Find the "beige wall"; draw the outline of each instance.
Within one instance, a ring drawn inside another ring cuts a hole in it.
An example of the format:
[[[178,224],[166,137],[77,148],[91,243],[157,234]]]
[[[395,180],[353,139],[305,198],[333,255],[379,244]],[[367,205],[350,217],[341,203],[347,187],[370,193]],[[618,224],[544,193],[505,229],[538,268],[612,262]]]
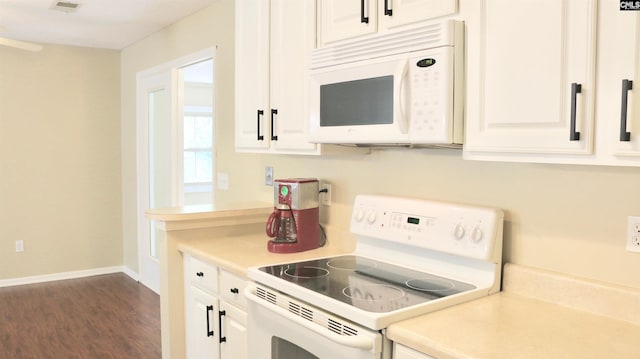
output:
[[[122,265],[119,111],[120,105],[119,52],[66,46],[46,45],[41,52],[28,52],[0,46],[0,279],[15,278]],[[14,242],[19,239],[24,240],[25,252],[16,253]]]
[[[599,167],[462,161],[460,150],[375,150],[371,154],[327,157],[241,154],[235,153],[233,144],[233,1],[220,0],[213,6],[124,50],[122,54],[122,112],[124,247],[125,266],[137,268],[135,217],[135,73],[139,71],[214,45],[218,45],[216,64],[216,126],[218,146],[217,171],[229,173],[229,190],[215,193],[219,200],[272,200],[271,188],[262,183],[265,164],[274,166],[276,178],[310,176],[332,181],[334,205],[323,211],[323,221],[339,229],[347,230],[352,201],[357,193],[376,193],[453,201],[499,207],[506,211],[504,256],[507,261],[640,288],[640,254],[626,253],[625,247],[626,215],[640,215],[640,168]]]

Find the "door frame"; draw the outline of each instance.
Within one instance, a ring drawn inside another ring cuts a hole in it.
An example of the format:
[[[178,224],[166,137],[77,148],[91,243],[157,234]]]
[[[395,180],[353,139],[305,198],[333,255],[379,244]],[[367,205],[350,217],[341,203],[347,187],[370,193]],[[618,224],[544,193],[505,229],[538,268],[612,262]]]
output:
[[[137,219],[138,281],[157,293],[160,294],[160,280],[159,257],[156,268],[146,268],[145,241],[149,241],[150,231],[150,221],[144,214],[149,208],[149,189],[150,185],[149,164],[149,129],[147,111],[144,107],[147,103],[146,93],[141,93],[145,90],[143,86],[145,79],[165,73],[169,73],[171,80],[170,88],[171,114],[171,121],[175,129],[182,123],[180,116],[183,112],[181,108],[182,97],[178,93],[178,69],[208,59],[214,59],[215,68],[215,46],[194,53],[145,70],[139,71],[136,75],[136,166],[137,170],[136,197]],[[181,189],[173,188],[172,195],[174,206],[182,206]],[[179,180],[183,174],[177,170],[180,160],[172,160],[172,166]],[[183,140],[175,138],[172,144],[176,148]],[[158,254],[163,250],[159,248]],[[154,273],[152,276],[147,273]]]

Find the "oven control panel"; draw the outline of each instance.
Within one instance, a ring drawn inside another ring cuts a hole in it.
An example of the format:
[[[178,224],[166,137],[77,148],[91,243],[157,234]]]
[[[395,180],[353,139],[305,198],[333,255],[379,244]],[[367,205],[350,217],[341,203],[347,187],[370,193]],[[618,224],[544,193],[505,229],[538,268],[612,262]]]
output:
[[[503,220],[503,211],[493,208],[407,198],[371,195],[358,195],[354,203],[350,228],[352,233],[358,235],[451,254],[485,260],[492,259],[497,244],[501,249]]]

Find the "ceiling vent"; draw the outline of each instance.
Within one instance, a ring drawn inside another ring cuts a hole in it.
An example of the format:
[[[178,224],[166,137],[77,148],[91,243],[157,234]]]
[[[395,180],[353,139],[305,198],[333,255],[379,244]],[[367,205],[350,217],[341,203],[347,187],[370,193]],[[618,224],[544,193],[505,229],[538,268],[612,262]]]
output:
[[[80,5],[79,3],[75,3],[66,1],[54,1],[54,2],[51,8],[54,10],[61,11],[66,13],[70,13],[75,12]]]

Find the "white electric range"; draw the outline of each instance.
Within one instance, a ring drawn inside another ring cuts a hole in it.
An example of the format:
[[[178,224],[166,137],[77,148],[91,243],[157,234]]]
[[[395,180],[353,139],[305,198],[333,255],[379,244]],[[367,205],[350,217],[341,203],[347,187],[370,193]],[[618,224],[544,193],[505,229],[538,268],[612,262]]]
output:
[[[277,265],[249,268],[248,275],[255,283],[248,286],[245,294],[249,300],[248,315],[248,331],[249,357],[271,359],[306,358],[388,358],[391,354],[390,344],[384,335],[384,328],[393,323],[500,291],[503,217],[502,211],[492,208],[387,196],[361,195],[355,199],[351,220],[350,230],[356,237],[356,250],[353,254]]]

